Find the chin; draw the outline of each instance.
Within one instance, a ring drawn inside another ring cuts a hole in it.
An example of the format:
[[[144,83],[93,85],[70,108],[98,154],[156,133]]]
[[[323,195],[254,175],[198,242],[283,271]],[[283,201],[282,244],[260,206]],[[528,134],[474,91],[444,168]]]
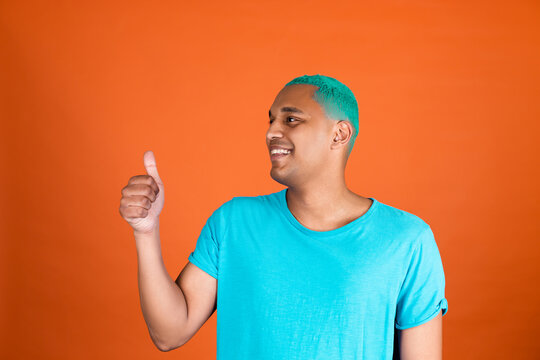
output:
[[[288,182],[285,176],[281,176],[278,172],[279,171],[275,171],[275,169],[273,169],[270,171],[270,175],[272,179],[281,184],[288,187]]]

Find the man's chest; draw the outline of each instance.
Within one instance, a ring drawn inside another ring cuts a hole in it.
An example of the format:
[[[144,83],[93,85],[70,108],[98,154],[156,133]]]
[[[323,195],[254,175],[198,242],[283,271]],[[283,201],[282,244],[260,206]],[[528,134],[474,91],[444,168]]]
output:
[[[229,233],[227,240],[220,252],[220,264],[219,287],[240,297],[248,298],[254,303],[261,302],[267,306],[276,308],[285,307],[291,309],[318,309],[332,303],[334,309],[345,309],[353,307],[369,307],[381,302],[395,301],[406,269],[402,256],[392,245],[393,239],[382,239],[367,233],[353,235],[336,239],[311,239],[292,232],[285,232],[263,227],[256,230],[244,230]]]

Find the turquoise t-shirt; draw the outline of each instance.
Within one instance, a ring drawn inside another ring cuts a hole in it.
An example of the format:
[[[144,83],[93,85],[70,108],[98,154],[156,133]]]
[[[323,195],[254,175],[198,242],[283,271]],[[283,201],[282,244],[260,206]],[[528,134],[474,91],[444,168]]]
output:
[[[405,329],[422,324],[432,319],[442,310],[443,316],[447,311],[448,305],[445,295],[445,279],[441,258],[430,226],[417,216],[370,198],[374,202],[364,215],[341,227],[330,231],[317,231],[306,228],[292,214],[287,205],[285,189],[271,194],[251,197],[245,196],[234,197],[217,208],[208,219],[188,260],[218,280],[217,299],[217,360],[250,359],[264,360],[367,359],[392,359],[394,344],[394,328]]]

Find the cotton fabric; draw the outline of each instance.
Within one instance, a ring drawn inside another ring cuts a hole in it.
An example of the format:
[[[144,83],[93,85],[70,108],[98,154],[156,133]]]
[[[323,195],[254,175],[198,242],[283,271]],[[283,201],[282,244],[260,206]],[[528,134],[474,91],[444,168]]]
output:
[[[202,229],[194,250],[188,257],[189,261],[218,280],[217,299],[217,360],[248,359],[270,360],[297,359],[393,359],[394,329],[405,329],[426,323],[439,313],[446,314],[449,305],[445,296],[445,279],[441,257],[430,226],[418,216],[380,202],[371,196],[372,205],[364,215],[341,227],[330,231],[316,231],[303,226],[287,207],[286,189],[266,195],[233,197],[214,210]]]

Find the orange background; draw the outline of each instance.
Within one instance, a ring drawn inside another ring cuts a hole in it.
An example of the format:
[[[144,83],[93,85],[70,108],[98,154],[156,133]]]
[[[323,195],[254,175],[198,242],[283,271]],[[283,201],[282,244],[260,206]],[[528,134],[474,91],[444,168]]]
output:
[[[159,220],[164,261],[173,280],[183,268],[206,219],[214,209],[233,196],[255,196],[284,188],[269,177],[271,165],[265,143],[269,108],[280,88],[295,76],[319,73],[335,77],[351,87],[359,103],[360,131],[346,171],[347,184],[353,191],[418,215],[432,226],[443,261],[449,310],[444,319],[444,359],[534,359],[539,355],[539,195],[538,136],[540,113],[540,4],[535,1],[365,1],[179,2],[135,2],[3,1],[0,5],[2,190],[1,225],[1,359],[92,359],[215,358],[216,313],[184,347],[163,354],[152,344],[139,306],[136,251],[132,230],[118,212],[121,189],[132,175],[144,174],[143,151],[153,150],[166,191],[165,205]]]

